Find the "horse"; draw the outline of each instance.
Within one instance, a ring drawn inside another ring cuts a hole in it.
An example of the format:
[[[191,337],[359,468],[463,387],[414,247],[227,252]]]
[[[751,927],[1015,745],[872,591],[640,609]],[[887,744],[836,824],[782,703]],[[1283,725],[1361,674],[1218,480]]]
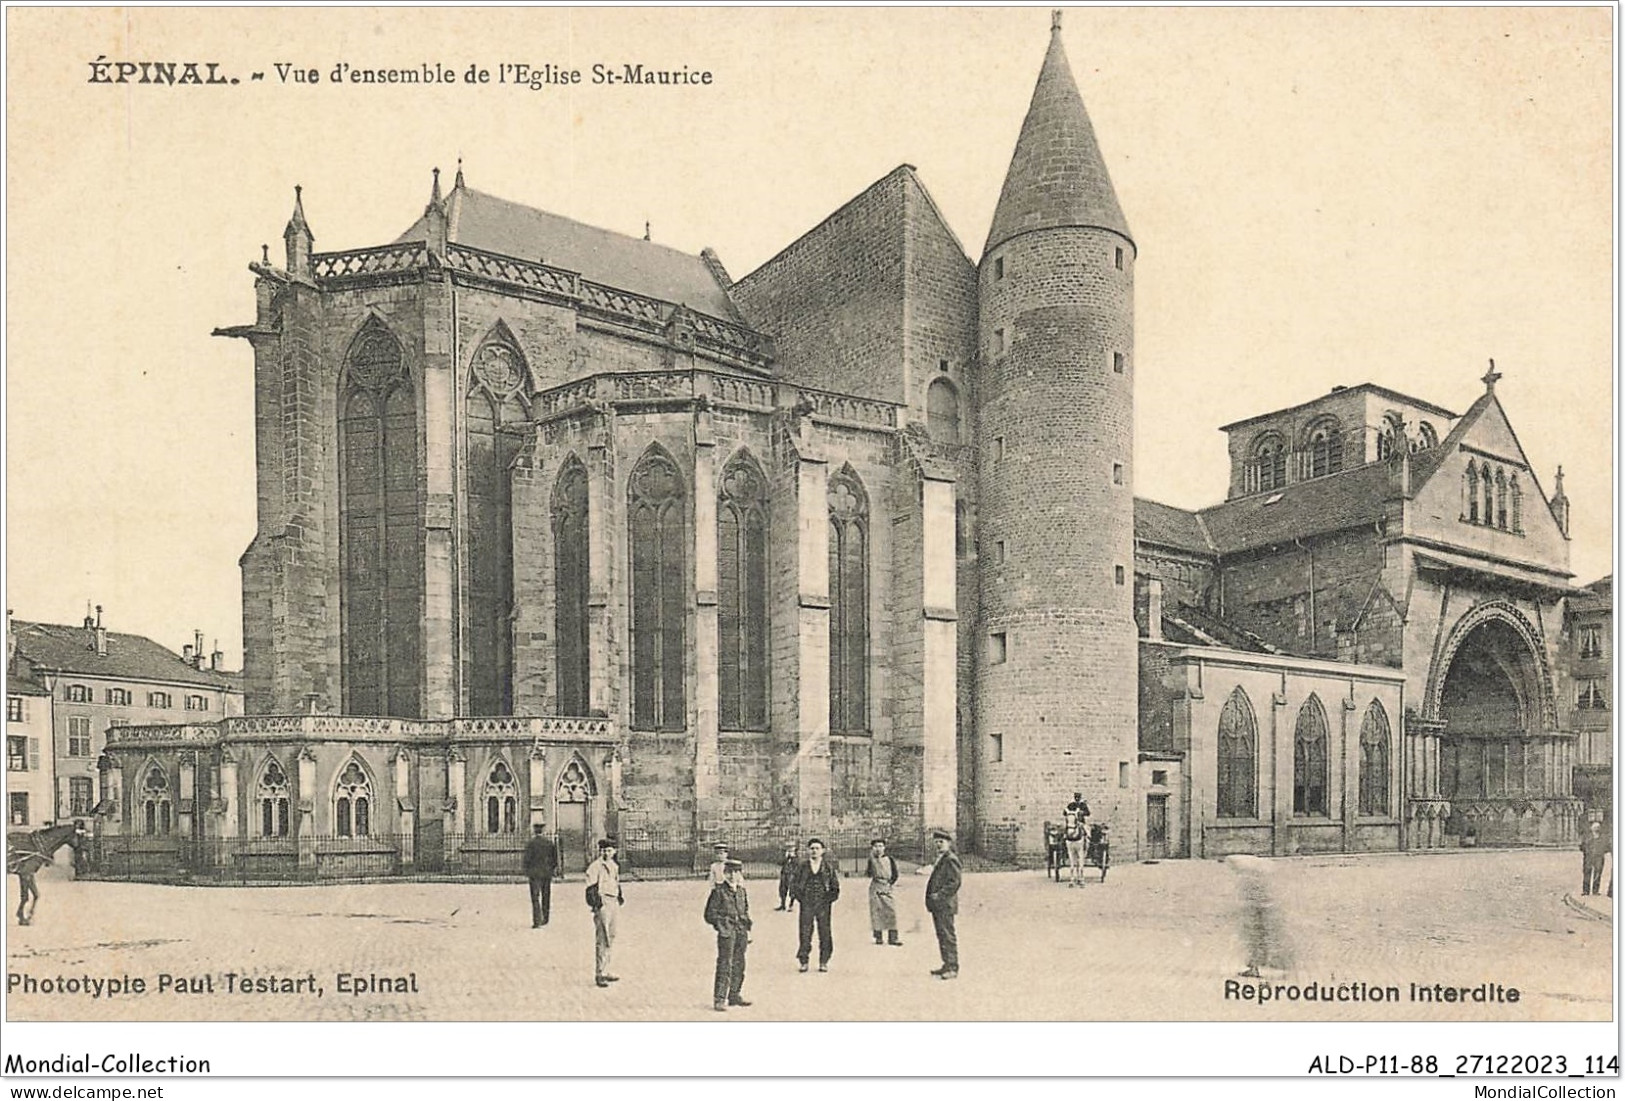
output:
[[[16,832],[7,835],[7,871],[18,876],[20,893],[17,915],[19,925],[30,925],[37,904],[39,893],[35,877],[39,869],[54,862],[55,853],[64,845],[72,846],[77,857],[81,842],[81,832],[77,823],[70,822],[51,826],[30,832]]]

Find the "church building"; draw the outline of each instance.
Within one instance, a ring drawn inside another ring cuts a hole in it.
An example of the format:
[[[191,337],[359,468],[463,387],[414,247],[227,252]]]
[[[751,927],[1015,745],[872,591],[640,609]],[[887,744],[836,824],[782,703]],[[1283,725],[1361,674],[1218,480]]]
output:
[[[102,762],[109,832],[143,832],[131,795],[187,777],[194,835],[267,864],[385,859],[399,871],[516,864],[532,822],[544,822],[577,865],[595,836],[615,832],[628,850],[725,838],[766,849],[811,832],[916,838],[947,825],[970,850],[1030,860],[1043,849],[1043,823],[1082,791],[1124,858],[1571,841],[1574,735],[1561,727],[1559,637],[1571,584],[1561,475],[1547,497],[1485,375],[1483,393],[1464,414],[1366,384],[1230,425],[1231,487],[1226,502],[1192,512],[1133,498],[1134,282],[1138,251],[1064,52],[1057,18],[985,243],[970,257],[910,165],[888,174],[738,281],[709,249],[693,255],[483,194],[457,175],[391,243],[322,254],[297,189],[280,263],[256,261],[254,321],[217,331],[253,349],[259,528],[242,558],[246,716],[217,722],[118,729]]]

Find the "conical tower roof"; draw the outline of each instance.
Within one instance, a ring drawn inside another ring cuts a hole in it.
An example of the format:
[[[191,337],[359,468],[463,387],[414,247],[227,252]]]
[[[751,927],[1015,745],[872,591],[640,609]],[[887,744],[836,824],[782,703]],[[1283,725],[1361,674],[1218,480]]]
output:
[[[1052,25],[1052,36],[1005,180],[983,255],[1014,236],[1031,230],[1067,226],[1090,226],[1112,230],[1132,239],[1063,48],[1058,17]]]

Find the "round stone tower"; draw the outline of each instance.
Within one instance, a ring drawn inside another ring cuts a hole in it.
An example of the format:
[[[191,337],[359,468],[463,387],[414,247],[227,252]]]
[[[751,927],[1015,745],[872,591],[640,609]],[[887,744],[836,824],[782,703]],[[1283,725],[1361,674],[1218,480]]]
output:
[[[980,366],[977,421],[981,638],[976,667],[977,822],[989,850],[1015,845],[1023,855],[1042,851],[1042,823],[1059,819],[1073,792],[1083,792],[1096,822],[1110,823],[1115,851],[1132,855],[1138,831],[1137,632],[1133,617],[1133,284],[1135,248],[1064,52],[1056,13],[1049,48],[1014,152],[979,268]]]

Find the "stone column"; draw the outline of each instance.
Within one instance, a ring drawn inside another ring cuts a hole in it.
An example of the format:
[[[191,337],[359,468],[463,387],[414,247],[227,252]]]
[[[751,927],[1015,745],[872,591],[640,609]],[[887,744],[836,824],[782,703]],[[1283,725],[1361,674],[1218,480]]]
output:
[[[393,758],[394,795],[399,817],[399,853],[403,868],[409,869],[415,864],[415,829],[416,807],[412,799],[410,778],[411,760],[408,751],[403,747],[397,749]]]
[[[1342,836],[1342,850],[1346,852],[1354,848],[1356,815],[1358,810],[1358,750],[1357,701],[1354,696],[1354,684],[1349,685],[1349,696],[1342,701],[1340,725],[1340,760],[1341,774],[1340,785]]]
[[[546,823],[548,816],[547,758],[544,746],[533,746],[528,759],[529,819],[532,826],[538,823]]]
[[[797,469],[798,560],[798,639],[796,659],[799,673],[798,730],[799,743],[795,767],[798,814],[805,832],[823,828],[832,811],[829,726],[830,601],[828,567],[829,525],[827,494],[827,463],[821,458],[801,456]]]
[[[298,862],[301,868],[314,867],[316,860],[314,838],[316,831],[314,799],[316,792],[316,760],[313,751],[307,747],[300,750],[297,757],[298,839]]]
[[[922,530],[923,556],[923,783],[924,827],[954,829],[957,818],[957,793],[958,779],[956,713],[957,697],[957,570],[955,536],[955,483],[951,480],[926,477],[923,482]]]
[[[197,773],[197,760],[195,752],[187,750],[179,754],[178,775],[178,784],[177,829],[180,836],[190,840],[193,836],[193,826],[197,809],[196,791]]]
[[[465,782],[466,761],[461,751],[454,748],[447,755],[447,793],[444,805],[444,841],[448,862],[455,862],[459,856],[463,840],[461,829],[463,819],[462,804],[466,799]]]
[[[425,488],[424,590],[422,652],[423,670],[421,716],[430,719],[448,719],[458,712],[455,587],[456,538],[455,475],[457,459],[455,412],[457,397],[453,300],[447,282],[432,280],[424,284],[422,393]]]
[[[610,606],[617,545],[616,532],[622,522],[623,513],[615,489],[615,467],[613,454],[614,422],[612,407],[605,402],[587,444],[588,492],[589,589],[588,604],[589,630],[589,705],[594,714],[611,715],[615,705],[613,686],[615,682],[614,656],[611,647],[613,611]],[[600,378],[600,386],[611,381]]]
[[[718,531],[715,441],[711,423],[711,414],[702,395],[695,417],[693,491],[694,513],[694,579],[696,608],[693,659],[694,782],[696,805],[696,834],[708,828],[707,820],[715,815],[720,783],[718,728]],[[710,375],[697,375],[695,388],[708,387]]]
[[[228,841],[237,837],[239,822],[238,802],[239,802],[237,762],[230,751],[222,752],[220,771],[220,795],[222,806],[219,836]]]
[[[1282,778],[1292,778],[1293,748],[1291,735],[1283,738],[1283,717],[1288,703],[1283,684],[1282,689],[1271,694],[1269,721],[1271,789],[1271,855],[1285,855],[1288,830],[1291,818],[1293,792],[1289,783],[1283,786]]]

